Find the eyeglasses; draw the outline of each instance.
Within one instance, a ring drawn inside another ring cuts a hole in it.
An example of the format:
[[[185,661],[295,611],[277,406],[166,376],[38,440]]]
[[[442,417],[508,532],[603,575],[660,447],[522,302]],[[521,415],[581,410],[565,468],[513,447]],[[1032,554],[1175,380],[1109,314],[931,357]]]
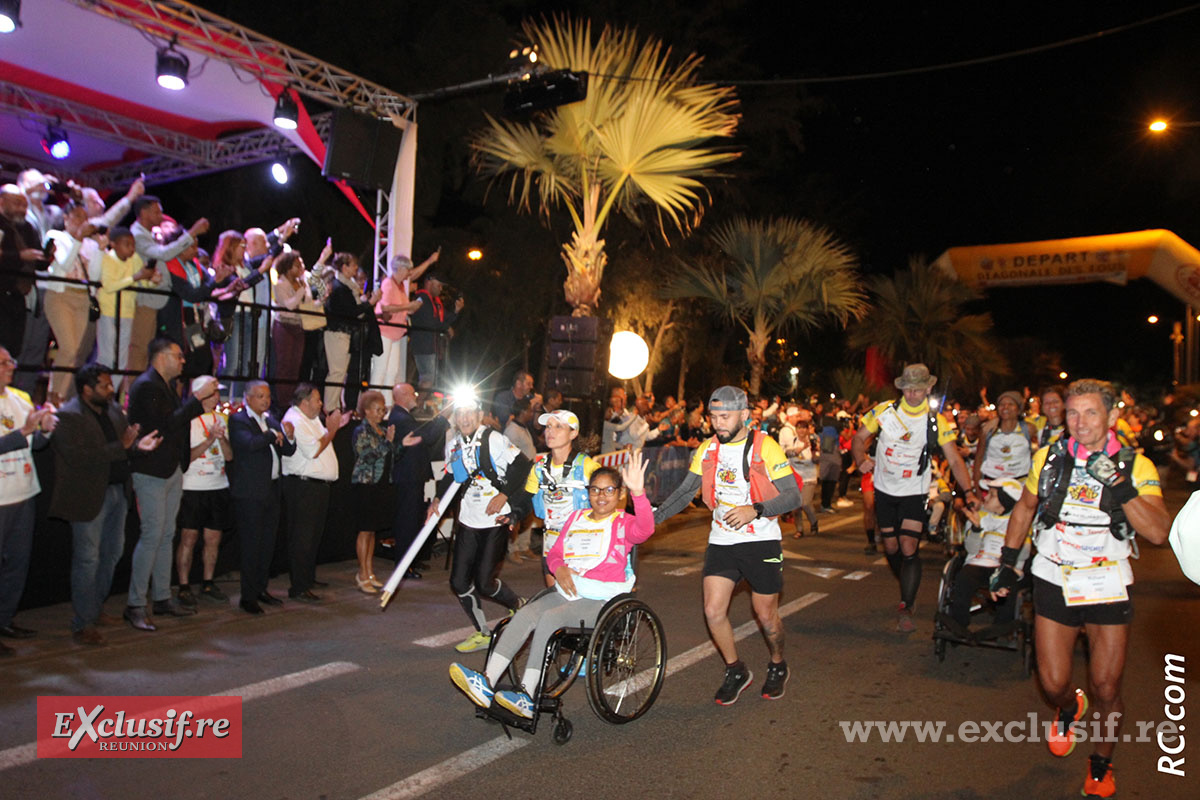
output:
[[[589,495],[602,495],[610,497],[614,495],[617,491],[617,487],[611,485],[606,487],[588,486],[587,489]]]

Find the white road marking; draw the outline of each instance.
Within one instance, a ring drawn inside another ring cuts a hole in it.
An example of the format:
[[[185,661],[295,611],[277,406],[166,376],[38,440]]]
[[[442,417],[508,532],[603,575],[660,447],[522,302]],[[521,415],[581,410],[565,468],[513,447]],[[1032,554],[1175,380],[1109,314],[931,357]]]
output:
[[[870,575],[871,573],[864,571],[855,571],[842,576],[842,579],[847,580],[861,580]]]
[[[886,557],[882,557],[871,563],[876,566],[885,565],[889,562]]]
[[[361,800],[406,800],[423,795],[528,744],[533,739],[498,737],[474,748],[366,796]],[[715,646],[707,641],[668,660],[665,671],[668,676],[690,666],[717,652]],[[780,617],[786,617],[828,596],[825,592],[811,592],[780,607]],[[757,621],[751,620],[734,629],[734,641],[740,641],[758,630]],[[650,670],[633,677],[630,681],[647,681]]]
[[[701,565],[693,565],[679,568],[665,572],[664,575],[671,576],[685,576],[700,571],[704,565],[700,564]]]
[[[323,680],[360,670],[361,666],[348,662],[332,662],[321,666],[293,673],[232,689],[211,696],[240,696],[244,702],[263,698]],[[36,758],[36,742],[0,751],[0,771],[33,762]]]
[[[812,557],[805,555],[788,551],[784,551],[782,556],[786,559],[805,560],[809,561],[814,560]]]
[[[444,633],[416,640],[412,643],[421,646],[431,648],[443,647],[462,641],[476,631],[472,625]],[[502,616],[486,622],[489,630],[504,617]]]
[[[362,800],[403,800],[418,797],[442,785],[474,770],[484,766],[530,743],[532,738],[511,738],[500,736],[362,798]]]
[[[826,567],[793,566],[794,569],[825,579],[830,579],[842,574],[844,570],[834,568]]]

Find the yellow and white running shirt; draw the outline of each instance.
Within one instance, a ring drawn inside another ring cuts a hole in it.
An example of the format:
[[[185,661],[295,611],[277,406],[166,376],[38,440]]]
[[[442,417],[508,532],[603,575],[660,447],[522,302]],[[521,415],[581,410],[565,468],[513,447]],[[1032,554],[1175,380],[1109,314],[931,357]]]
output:
[[[981,472],[985,478],[996,479],[1023,478],[1030,470],[1034,448],[1022,425],[1018,424],[1011,432],[996,430],[987,441]]]
[[[1122,579],[1126,585],[1133,583],[1133,574],[1128,560],[1131,553],[1129,540],[1121,541],[1110,534],[1110,516],[1099,508],[1102,484],[1087,473],[1086,467],[1088,452],[1081,447],[1077,452],[1071,482],[1060,513],[1060,521],[1052,527],[1036,531],[1037,554],[1033,563],[1033,574],[1057,585],[1063,585],[1062,566],[1081,567],[1104,561],[1116,561],[1119,565]],[[1157,469],[1148,458],[1139,454],[1134,459],[1132,478],[1139,495],[1163,496]],[[1032,467],[1025,483],[1026,489],[1035,495],[1038,491],[1038,480],[1050,449],[1044,447],[1035,454]],[[1109,449],[1114,454],[1117,449],[1115,435],[1109,434]]]
[[[724,523],[724,516],[731,509],[738,506],[752,505],[750,486],[743,473],[745,447],[750,445],[752,438],[748,436],[742,442],[722,444],[714,437],[696,450],[689,469],[693,473],[701,476],[703,459],[710,447],[718,447],[716,472],[714,478],[716,504],[712,514],[713,521],[708,540],[709,544],[724,545],[756,541],[776,541],[782,538],[778,519],[765,517],[753,520],[740,529],[735,529]],[[769,479],[773,481],[792,474],[792,469],[780,445],[771,437],[763,437],[761,456]]]
[[[874,482],[876,491],[895,496],[926,495],[931,481],[931,469],[918,472],[921,454],[925,447],[928,431],[928,399],[915,408],[910,406],[902,399],[897,409],[891,401],[881,402],[867,412],[862,419],[863,426],[878,438],[875,457]],[[943,415],[937,414],[937,446],[941,447],[956,440],[955,432]]]
[[[23,448],[0,454],[0,506],[22,502],[40,493],[40,484],[29,444]],[[9,385],[0,394],[0,436],[11,434],[24,426],[27,418],[34,409],[28,394]],[[28,443],[32,437],[26,437]]]

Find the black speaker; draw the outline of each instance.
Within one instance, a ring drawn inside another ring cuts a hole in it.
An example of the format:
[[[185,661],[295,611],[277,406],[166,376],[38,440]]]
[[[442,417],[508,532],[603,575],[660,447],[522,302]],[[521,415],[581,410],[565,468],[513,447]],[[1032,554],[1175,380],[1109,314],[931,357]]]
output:
[[[528,79],[512,81],[503,99],[503,113],[512,116],[520,116],[536,111],[580,101],[586,98],[588,89],[588,77],[586,72],[575,72],[568,70],[559,70],[531,75]]]
[[[556,389],[561,392],[567,397],[578,398],[586,398],[603,389],[603,380],[601,375],[593,369],[552,368],[547,373],[547,389]]]
[[[599,346],[597,343],[583,343],[555,342],[551,341],[549,349],[549,366],[554,369],[559,367],[593,369],[597,366],[597,350]]]
[[[331,179],[340,179],[362,188],[390,191],[403,132],[389,121],[362,114],[343,108],[335,110],[322,175]]]

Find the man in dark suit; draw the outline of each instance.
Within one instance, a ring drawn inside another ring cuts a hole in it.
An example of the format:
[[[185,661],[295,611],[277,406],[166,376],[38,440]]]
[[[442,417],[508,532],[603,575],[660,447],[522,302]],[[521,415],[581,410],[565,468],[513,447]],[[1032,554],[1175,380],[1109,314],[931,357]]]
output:
[[[393,406],[387,421],[396,428],[396,438],[401,439],[413,433],[420,437],[420,443],[402,449],[395,460],[392,473],[397,499],[392,533],[395,539],[394,551],[397,562],[401,561],[425,522],[424,490],[426,482],[433,479],[431,448],[450,427],[445,417],[438,416],[425,423],[418,422],[410,412],[419,404],[412,384],[402,383],[393,388]],[[404,575],[409,579],[419,579],[423,576],[416,568],[416,563],[427,557],[432,545],[432,536]]]
[[[230,490],[241,551],[241,609],[252,614],[264,613],[260,604],[281,605],[284,601],[268,593],[269,571],[280,514],[281,492],[281,458],[295,454],[294,426],[289,421],[282,424],[270,415],[271,393],[268,385],[260,380],[248,384],[242,408],[229,417],[229,431],[234,457],[231,463]]]
[[[149,367],[135,380],[129,394],[129,422],[147,433],[157,432],[163,440],[160,446],[148,452],[134,450],[132,454],[132,478],[141,524],[141,532],[133,554],[128,602],[124,617],[134,628],[146,631],[157,630],[146,607],[152,584],[154,614],[180,616],[194,614],[195,610],[180,605],[173,599],[170,585],[176,520],[182,495],[182,473],[190,459],[190,420],[203,413],[203,400],[219,391],[215,377],[185,403],[181,402],[174,383],[182,371],[183,355],[180,345],[168,339],[157,338],[148,347]]]
[[[98,647],[106,642],[95,626],[100,620],[112,625],[118,620],[103,614],[103,604],[110,593],[114,570],[123,553],[126,515],[132,486],[129,451],[151,452],[164,441],[157,432],[138,438],[139,425],[128,425],[124,412],[111,401],[115,392],[109,368],[96,362],[82,367],[75,376],[76,395],[58,410],[59,424],[51,441],[55,455],[55,479],[48,515],[70,522],[72,530],[71,594],[74,616],[70,625],[76,643]]]

